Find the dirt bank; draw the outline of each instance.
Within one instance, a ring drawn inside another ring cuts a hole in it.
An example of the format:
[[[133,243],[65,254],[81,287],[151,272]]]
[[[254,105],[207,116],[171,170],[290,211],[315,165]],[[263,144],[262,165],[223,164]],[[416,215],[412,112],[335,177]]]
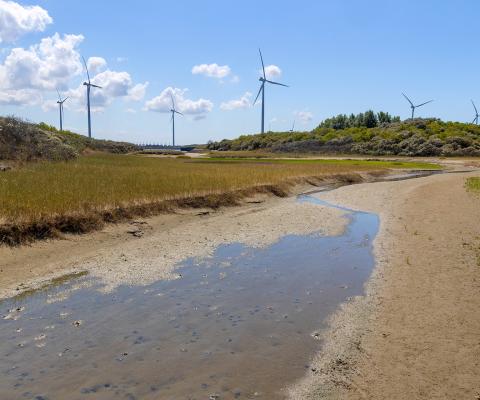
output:
[[[381,216],[381,228],[375,242],[377,265],[366,289],[366,296],[354,299],[345,305],[330,319],[330,329],[324,336],[324,350],[316,357],[309,375],[291,389],[291,399],[478,399],[480,395],[480,224],[480,196],[467,193],[464,187],[465,177],[480,175],[471,173],[442,175],[399,182],[364,184],[345,187],[318,197],[350,207],[377,213]]]

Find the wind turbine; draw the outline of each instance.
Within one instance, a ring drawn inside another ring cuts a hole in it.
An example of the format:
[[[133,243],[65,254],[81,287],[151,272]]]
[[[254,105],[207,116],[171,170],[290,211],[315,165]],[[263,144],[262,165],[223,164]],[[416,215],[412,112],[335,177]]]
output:
[[[254,106],[261,92],[262,94],[262,106],[261,127],[261,133],[264,133],[264,122],[265,100],[265,83],[267,82],[271,84],[278,85],[286,87],[288,87],[287,85],[269,80],[266,79],[265,67],[264,64],[262,54],[260,48],[259,51],[262,67],[263,76],[259,77],[259,81],[262,82],[260,88],[253,104]]]
[[[171,120],[172,122],[172,139],[173,147],[175,147],[175,114],[179,114],[183,116],[183,114],[175,109],[175,104],[174,99],[172,94],[171,93],[172,107],[170,110],[170,111],[172,114]]]
[[[295,121],[294,119],[292,126],[292,128],[290,130],[291,134],[294,130],[295,125]]]
[[[91,132],[91,121],[90,100],[90,93],[91,87],[101,88],[102,87],[91,83],[88,69],[87,64],[83,56],[82,55],[83,62],[86,70],[88,81],[89,82],[84,82],[83,85],[87,87],[87,103],[88,123],[88,135],[90,139],[92,137]]]
[[[62,100],[61,96],[59,91],[57,89],[58,98],[60,99],[56,102],[59,106],[60,125],[60,132],[64,131],[63,130],[63,103],[69,98],[67,97]]]
[[[430,100],[426,102],[416,105],[414,105],[410,99],[403,93],[402,94],[410,104],[411,110],[412,110],[411,117],[413,120],[414,116],[415,108],[420,107],[431,102],[433,102],[433,100]]]
[[[475,110],[475,117],[472,122],[473,123],[477,124],[478,126],[478,122],[479,114],[474,102],[473,101],[472,99],[471,101],[473,106]]]

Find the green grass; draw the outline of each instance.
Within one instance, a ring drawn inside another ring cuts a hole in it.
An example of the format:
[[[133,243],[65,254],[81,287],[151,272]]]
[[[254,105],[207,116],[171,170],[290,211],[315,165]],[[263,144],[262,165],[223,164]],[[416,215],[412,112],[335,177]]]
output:
[[[480,193],[480,177],[471,177],[466,180],[466,186],[468,190]]]
[[[17,169],[0,173],[0,218],[3,223],[26,223],[52,217],[103,211],[120,207],[146,204],[170,199],[187,198],[201,195],[216,194],[263,185],[276,185],[290,179],[310,177],[324,177],[355,172],[384,170],[390,168],[439,169],[435,164],[379,161],[337,160],[286,160],[272,159],[265,163],[252,159],[195,159],[155,158],[133,155],[96,154],[81,157],[76,160],[67,162],[45,162],[31,163]]]

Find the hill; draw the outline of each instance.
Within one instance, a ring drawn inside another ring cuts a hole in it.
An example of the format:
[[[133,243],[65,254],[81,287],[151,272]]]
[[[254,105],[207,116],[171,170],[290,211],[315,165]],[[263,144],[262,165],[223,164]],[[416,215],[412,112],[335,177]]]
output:
[[[36,124],[31,123],[12,117],[0,117],[0,160],[28,161],[41,160],[49,160],[54,161],[68,160],[76,158],[81,154],[88,151],[99,151],[123,154],[138,150],[137,146],[129,143],[93,139],[68,131],[59,131],[55,128],[44,123]]]
[[[444,122],[438,119],[410,119],[403,121],[399,121],[398,117],[390,118],[391,122],[372,122],[373,127],[361,126],[362,122],[349,124],[348,121],[355,121],[355,117],[338,116],[324,121],[316,128],[309,132],[286,132],[244,135],[236,139],[209,143],[207,147],[211,150],[229,151],[248,150],[263,150],[271,152],[294,153],[352,154],[375,155],[428,156],[480,156],[480,126],[457,122]]]

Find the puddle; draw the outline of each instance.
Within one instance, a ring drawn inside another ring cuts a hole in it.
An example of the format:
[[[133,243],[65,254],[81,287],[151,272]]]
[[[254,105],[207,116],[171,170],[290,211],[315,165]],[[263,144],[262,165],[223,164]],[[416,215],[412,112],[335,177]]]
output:
[[[322,321],[351,296],[362,294],[364,284],[373,269],[372,241],[378,230],[379,221],[377,215],[342,209],[350,222],[344,235],[334,237],[310,236],[286,236],[275,244],[263,249],[253,249],[237,244],[219,247],[212,258],[201,260],[189,259],[178,269],[179,279],[140,287],[121,287],[113,293],[105,294],[94,289],[99,283],[86,276],[23,298],[0,303],[0,314],[9,318],[0,320],[0,386],[2,399],[221,399],[282,398],[281,388],[301,377],[309,367],[309,360],[319,349],[322,343],[312,334],[322,328]],[[48,301],[73,287],[68,298],[55,302]],[[324,205],[332,206],[310,196],[301,196],[298,201],[311,201]]]

